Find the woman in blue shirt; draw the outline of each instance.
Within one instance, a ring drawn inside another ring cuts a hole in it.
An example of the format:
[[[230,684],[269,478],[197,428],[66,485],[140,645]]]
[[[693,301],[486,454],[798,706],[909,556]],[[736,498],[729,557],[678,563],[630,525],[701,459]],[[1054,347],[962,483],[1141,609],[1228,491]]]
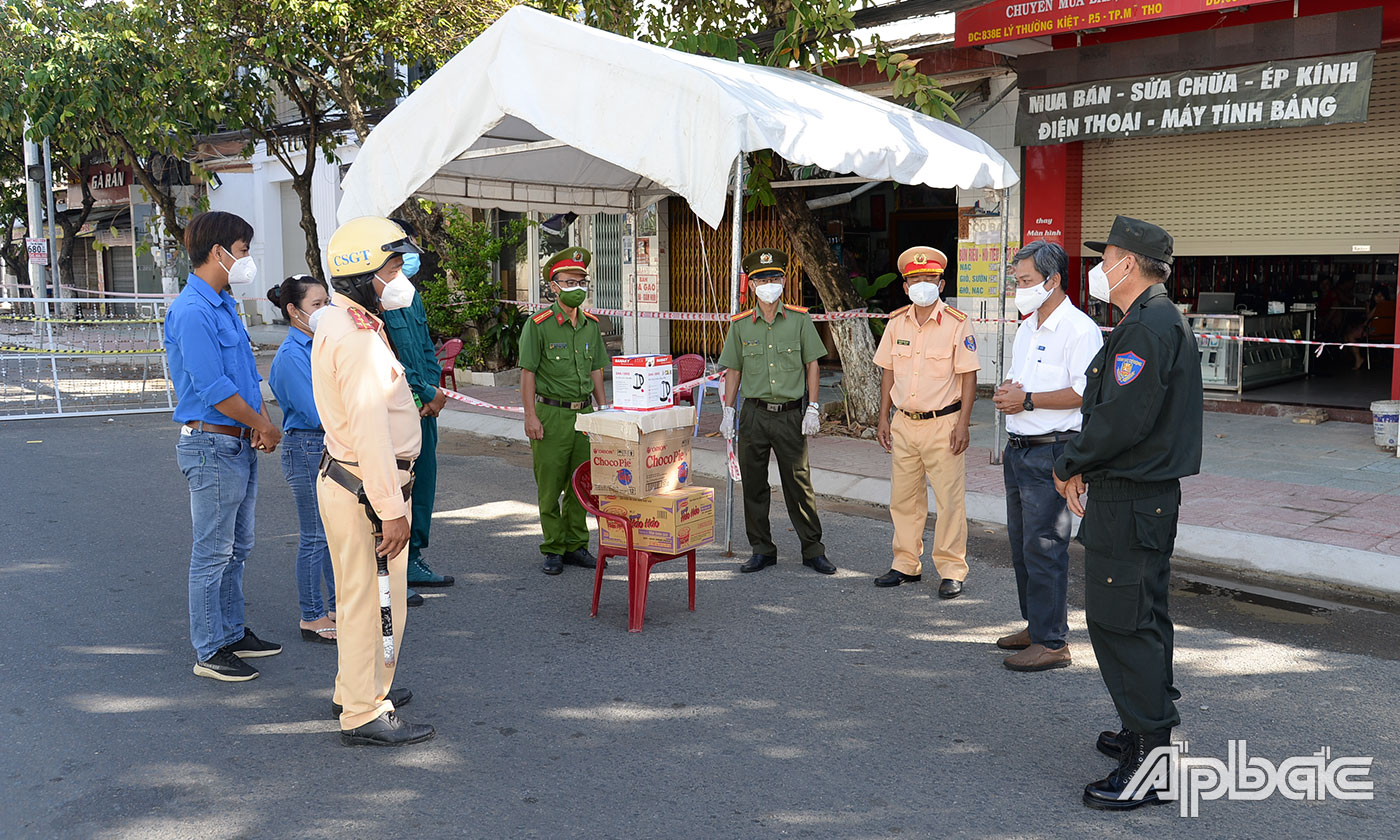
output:
[[[300,525],[300,541],[295,565],[301,615],[300,630],[304,640],[326,643],[335,643],[335,592],[331,561],[317,503],[316,478],[325,439],[314,400],[311,373],[311,348],[315,319],[313,314],[330,303],[327,285],[308,275],[294,275],[268,291],[267,298],[280,309],[291,326],[272,363],[268,382],[283,412],[282,469],[295,497]],[[322,582],[327,596],[322,601]]]

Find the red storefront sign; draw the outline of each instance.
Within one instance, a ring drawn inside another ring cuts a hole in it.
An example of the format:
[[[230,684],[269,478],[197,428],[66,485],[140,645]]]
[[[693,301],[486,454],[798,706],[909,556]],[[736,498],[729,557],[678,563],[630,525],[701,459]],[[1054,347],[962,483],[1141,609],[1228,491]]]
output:
[[[1207,12],[1222,12],[1280,0],[1141,0],[999,0],[956,14],[955,44],[959,46],[970,46],[1075,32],[1080,30],[1138,23]]]
[[[115,166],[105,163],[86,166],[83,171],[83,176],[95,200],[95,206],[104,206],[127,203],[130,199],[130,188],[134,182],[130,167],[124,164]]]

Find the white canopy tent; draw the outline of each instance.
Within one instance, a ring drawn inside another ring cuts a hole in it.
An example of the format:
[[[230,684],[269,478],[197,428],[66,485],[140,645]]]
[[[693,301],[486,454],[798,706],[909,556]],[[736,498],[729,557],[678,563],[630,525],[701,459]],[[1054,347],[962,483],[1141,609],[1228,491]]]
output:
[[[810,74],[686,54],[622,37],[522,6],[511,9],[401,102],[370,134],[344,179],[339,222],[365,215],[387,215],[411,196],[474,207],[550,213],[626,213],[668,194],[683,197],[697,216],[714,228],[721,222],[732,173],[736,197],[741,194],[740,168],[744,154],[769,148],[790,162],[877,181],[1000,190],[1004,201],[1018,178],[1009,162],[981,139],[957,127]],[[741,212],[736,198],[731,249],[731,311],[737,311]],[[1003,251],[1008,214],[1003,213]]]

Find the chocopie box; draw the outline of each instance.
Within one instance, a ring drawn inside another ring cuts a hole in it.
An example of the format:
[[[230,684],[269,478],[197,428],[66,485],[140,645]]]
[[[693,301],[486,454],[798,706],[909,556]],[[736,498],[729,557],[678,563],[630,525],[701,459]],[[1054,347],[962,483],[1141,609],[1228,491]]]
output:
[[[612,496],[599,496],[599,503],[603,512],[626,516],[633,524],[633,548],[673,554],[689,550],[713,542],[715,523],[714,494],[711,488],[694,487],[659,493],[645,499],[635,499]],[[601,546],[626,548],[626,533],[604,518],[599,518]]]
[[[691,476],[692,440],[695,408],[684,406],[643,413],[617,410],[609,410],[578,415],[576,429],[587,434],[590,442],[591,474],[594,492],[598,494],[638,499],[688,486]]]

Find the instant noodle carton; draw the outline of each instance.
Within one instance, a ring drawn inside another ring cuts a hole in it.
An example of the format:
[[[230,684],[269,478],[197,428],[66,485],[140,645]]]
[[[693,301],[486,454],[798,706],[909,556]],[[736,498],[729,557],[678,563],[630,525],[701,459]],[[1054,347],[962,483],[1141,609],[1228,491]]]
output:
[[[691,448],[694,420],[694,407],[684,406],[645,412],[636,412],[612,409],[577,416],[576,429],[589,435],[591,460],[591,476],[595,494],[639,499],[687,486],[691,476]]]
[[[661,553],[676,554],[713,542],[715,523],[714,492],[711,488],[695,487],[659,493],[644,500],[600,495],[599,502],[603,511],[628,517],[633,523],[633,548]],[[600,546],[626,548],[626,533],[600,517]]]

